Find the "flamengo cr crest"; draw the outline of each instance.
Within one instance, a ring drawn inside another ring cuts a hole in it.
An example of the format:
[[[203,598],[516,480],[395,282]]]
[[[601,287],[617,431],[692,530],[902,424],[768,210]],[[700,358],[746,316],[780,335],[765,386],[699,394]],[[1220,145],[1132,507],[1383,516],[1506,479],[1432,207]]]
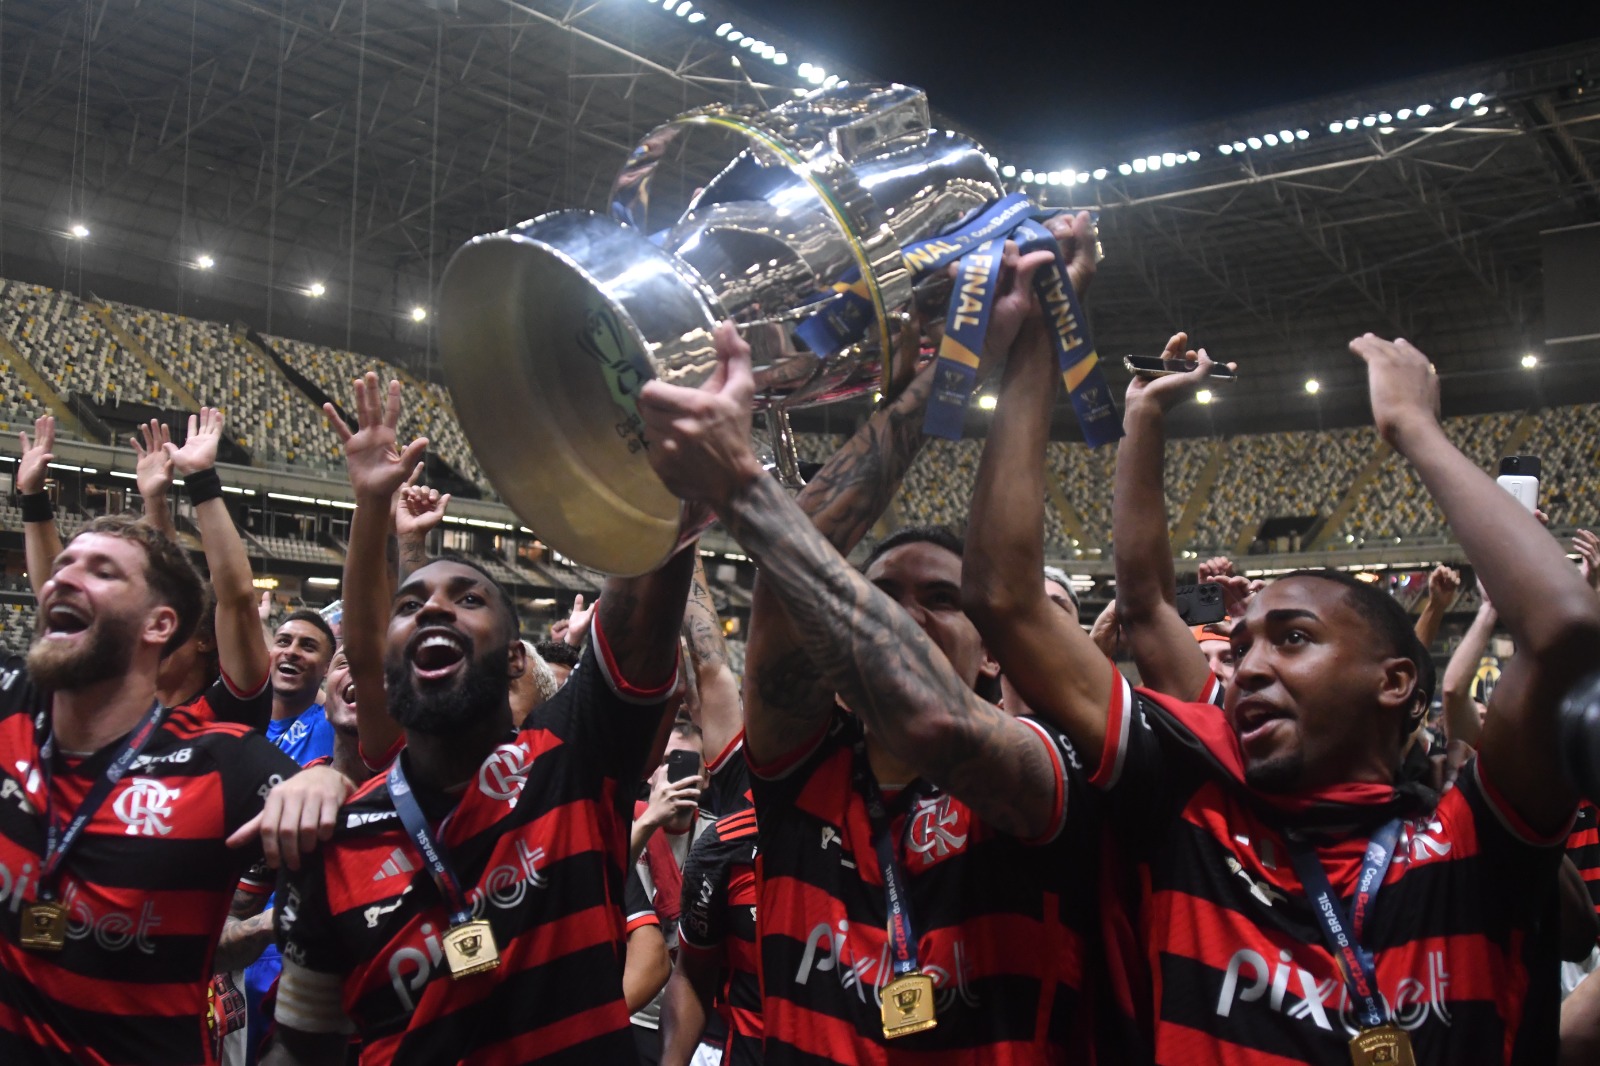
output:
[[[518,798],[526,782],[529,766],[528,753],[517,744],[505,744],[498,747],[481,766],[479,776],[479,789],[492,799],[512,801]]]
[[[113,804],[114,813],[126,826],[126,834],[144,836],[167,835],[172,830],[166,820],[172,817],[172,804],[180,795],[181,789],[169,789],[157,780],[148,778],[134,778]]]

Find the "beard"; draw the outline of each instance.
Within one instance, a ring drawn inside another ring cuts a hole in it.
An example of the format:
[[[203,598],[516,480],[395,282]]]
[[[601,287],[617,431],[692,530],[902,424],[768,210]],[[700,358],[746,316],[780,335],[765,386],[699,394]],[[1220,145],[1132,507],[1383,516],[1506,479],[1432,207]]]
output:
[[[385,667],[386,691],[389,713],[402,728],[438,737],[450,736],[480,722],[496,708],[509,707],[510,680],[502,652],[486,660],[469,657],[457,682],[447,686],[419,688],[404,657],[392,658]]]
[[[1282,794],[1299,790],[1304,773],[1305,763],[1303,753],[1296,751],[1275,756],[1246,766],[1244,777],[1247,786],[1259,792],[1270,794]]]
[[[123,676],[130,670],[137,636],[137,624],[129,619],[102,616],[85,631],[86,639],[74,643],[74,647],[61,647],[54,641],[45,639],[42,631],[35,639],[26,656],[26,664],[31,679],[41,687],[55,691],[74,691]]]

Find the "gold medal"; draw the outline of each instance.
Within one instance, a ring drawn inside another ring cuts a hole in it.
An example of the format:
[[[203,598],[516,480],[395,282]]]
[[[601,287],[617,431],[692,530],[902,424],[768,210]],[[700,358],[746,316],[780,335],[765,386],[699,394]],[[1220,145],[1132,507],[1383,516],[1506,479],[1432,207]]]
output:
[[[881,992],[881,1016],[885,1039],[892,1039],[931,1029],[937,1025],[934,986],[931,976],[920,972],[912,972],[897,978],[889,983]]]
[[[21,917],[20,944],[25,948],[41,951],[59,951],[63,949],[66,937],[67,915],[66,909],[59,903],[51,901],[39,901],[23,907]]]
[[[487,920],[479,919],[450,928],[442,938],[444,953],[452,978],[457,979],[497,968],[500,960],[490,924]]]
[[[1364,1030],[1357,1034],[1349,1043],[1353,1066],[1415,1066],[1415,1060],[1409,1034],[1391,1023]]]

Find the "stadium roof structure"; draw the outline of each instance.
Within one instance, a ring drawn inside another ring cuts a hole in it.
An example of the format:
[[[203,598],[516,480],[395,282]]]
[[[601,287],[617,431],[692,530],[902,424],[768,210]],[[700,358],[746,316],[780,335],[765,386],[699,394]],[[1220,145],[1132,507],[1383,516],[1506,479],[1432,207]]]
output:
[[[429,372],[432,319],[419,319],[449,255],[463,240],[557,207],[603,207],[612,176],[646,132],[685,109],[717,101],[772,104],[821,81],[820,67],[846,79],[895,78],[901,71],[849,71],[725,2],[681,0],[9,0],[0,13],[0,274],[363,350]],[[1600,220],[1600,41],[1334,97],[1281,106],[1131,142],[1062,149],[1060,160],[1029,160],[1026,147],[988,143],[1018,187],[1050,204],[1098,210],[1106,258],[1088,306],[1102,356],[1154,351],[1180,326],[1219,357],[1242,363],[1242,380],[1187,416],[1188,433],[1343,425],[1364,417],[1364,378],[1343,344],[1361,331],[1408,335],[1430,352],[1446,381],[1447,412],[1600,398],[1600,376],[1581,372],[1594,350],[1543,351],[1540,231]],[[799,428],[842,425],[860,406],[805,413]],[[1518,365],[1528,350],[1542,356],[1537,372]]]

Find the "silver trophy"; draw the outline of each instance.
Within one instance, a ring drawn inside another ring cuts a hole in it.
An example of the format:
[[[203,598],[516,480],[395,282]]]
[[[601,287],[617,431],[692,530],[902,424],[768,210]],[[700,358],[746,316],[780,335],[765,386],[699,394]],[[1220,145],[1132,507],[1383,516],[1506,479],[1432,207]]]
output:
[[[877,388],[915,295],[901,247],[937,235],[1005,193],[999,175],[979,144],[960,134],[932,129],[925,95],[911,87],[839,85],[766,110],[713,106],[688,113],[654,130],[634,152],[611,189],[612,217],[575,209],[547,214],[502,232],[475,237],[456,253],[444,274],[439,304],[439,334],[444,370],[463,429],[498,494],[550,548],[586,566],[627,576],[652,570],[706,525],[704,512],[691,513],[659,482],[648,465],[635,397],[650,378],[698,387],[716,367],[711,331],[731,317],[752,349],[758,408],[765,411],[778,473],[794,483],[795,464],[786,411],[835,401]],[[794,332],[826,302],[845,289],[857,295],[865,327],[835,350],[812,350]]]

